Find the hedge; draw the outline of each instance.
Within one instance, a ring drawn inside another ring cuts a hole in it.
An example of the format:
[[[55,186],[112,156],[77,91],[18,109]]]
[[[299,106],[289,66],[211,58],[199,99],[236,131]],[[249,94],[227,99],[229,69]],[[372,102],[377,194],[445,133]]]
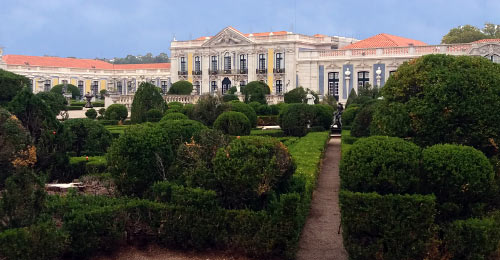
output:
[[[214,123],[214,129],[220,130],[225,134],[237,136],[244,135],[249,135],[251,128],[251,124],[246,115],[240,112],[229,111],[223,113],[219,115]]]
[[[70,111],[75,110],[83,110],[83,106],[66,106],[66,108],[68,111],[72,110]]]
[[[187,116],[182,113],[178,112],[173,112],[175,113],[168,113],[162,117],[161,121],[172,120],[177,120],[190,119]]]
[[[70,157],[69,168],[66,175],[61,177],[58,181],[66,182],[70,182],[74,180],[79,178],[84,175],[88,174],[101,173],[105,172],[107,169],[107,162],[105,156],[89,156],[88,162],[85,155],[80,157]]]
[[[394,260],[409,259],[423,259],[427,252],[427,248],[431,239],[435,234],[434,218],[436,214],[434,195],[403,195],[391,194],[382,196],[376,193],[356,193],[343,190],[340,194],[341,222],[343,233],[344,246],[349,255],[349,259],[355,260],[376,259]]]
[[[272,115],[268,116],[258,116],[257,121],[257,125],[260,126],[270,126],[279,125],[278,120],[278,116],[276,115]]]
[[[254,130],[251,130],[251,131],[250,135],[263,136],[278,137],[282,137],[284,136],[284,132],[281,130],[277,129],[269,130],[258,129]]]

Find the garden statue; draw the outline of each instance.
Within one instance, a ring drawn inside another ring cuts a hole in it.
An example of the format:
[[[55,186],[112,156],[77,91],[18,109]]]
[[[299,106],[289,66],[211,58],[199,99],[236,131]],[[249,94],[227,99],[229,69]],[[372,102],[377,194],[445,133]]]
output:
[[[308,91],[306,96],[307,104],[310,105],[314,105],[315,103],[315,99],[316,99],[314,95],[309,91]]]
[[[330,134],[333,135],[340,134],[342,129],[341,130],[342,126],[341,117],[343,110],[343,105],[340,103],[338,103],[337,107],[337,111],[334,112],[333,120],[332,124],[330,128],[331,132]]]
[[[94,96],[91,94],[89,93],[91,92],[87,92],[87,94],[85,96],[86,100],[87,98],[87,103],[85,104],[85,108],[93,108],[93,105],[91,104],[91,100]]]

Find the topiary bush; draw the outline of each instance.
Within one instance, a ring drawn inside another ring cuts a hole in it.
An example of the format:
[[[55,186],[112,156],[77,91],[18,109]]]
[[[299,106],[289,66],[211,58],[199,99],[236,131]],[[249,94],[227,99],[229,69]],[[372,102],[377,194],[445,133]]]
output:
[[[227,146],[223,149],[219,149],[214,159],[214,171],[215,177],[219,184],[217,190],[217,194],[224,207],[229,208],[261,208],[270,195],[276,190],[280,190],[293,173],[295,169],[295,165],[286,147],[281,142],[269,137],[245,136],[234,140]]]
[[[257,125],[257,116],[255,110],[249,105],[245,103],[237,101],[231,101],[230,104],[230,109],[231,111],[240,112],[244,114],[249,120],[252,128],[256,127]]]
[[[164,116],[162,117],[161,121],[172,120],[177,120],[190,119],[187,116],[182,113],[176,112],[174,113],[168,113]]]
[[[403,104],[394,102],[388,102],[384,100],[377,105],[373,114],[371,126],[370,130],[370,134],[375,135],[382,135],[398,137],[409,137],[411,132],[410,123],[411,119],[406,108]],[[342,116],[342,120],[344,123],[344,119],[345,111]]]
[[[244,135],[250,135],[251,126],[250,122],[244,113],[232,111],[228,111],[221,114],[214,123],[214,129],[220,130],[225,134],[233,135],[237,136]]]
[[[146,116],[148,122],[157,122],[161,120],[163,116],[163,114],[160,110],[156,109],[149,109],[151,110],[147,111]]]
[[[185,95],[189,95],[191,94],[193,90],[193,86],[191,82],[183,80],[181,80],[172,84],[168,92],[168,94]]]
[[[245,94],[245,103],[255,102],[259,102],[261,104],[267,104],[266,95],[270,95],[270,90],[269,86],[265,83],[260,81],[254,81],[250,82],[245,86],[241,88],[241,91],[244,96]]]
[[[88,109],[85,113],[85,115],[88,119],[92,119],[92,120],[96,119],[97,115],[97,111],[95,109],[91,108],[92,109]]]
[[[284,102],[289,104],[292,103],[305,103],[304,101],[306,97],[306,92],[303,87],[299,87],[294,89],[293,89],[284,94]]]
[[[74,99],[78,99],[80,96],[80,90],[76,86],[71,84],[67,84],[66,86],[67,88],[67,92],[70,93],[71,93],[72,97],[70,98]],[[63,92],[64,84],[60,84],[53,86],[50,90],[50,92],[58,94],[64,94]]]
[[[128,110],[126,106],[121,104],[111,104],[105,111],[104,116],[106,120],[118,120],[123,122],[128,116]]]
[[[357,114],[352,124],[351,131],[351,135],[355,137],[364,137],[372,135],[371,134],[370,128],[371,129],[372,118],[374,113],[379,102],[378,102],[374,100],[374,101],[369,102],[364,105]]]
[[[343,127],[344,126],[351,126],[357,114],[360,110],[360,107],[352,105],[353,106],[350,106],[344,110],[341,117]]]
[[[314,118],[314,107],[306,104],[290,104],[284,109],[280,112],[279,119],[279,123],[282,130],[284,131],[285,135],[298,136],[298,137],[305,136],[308,130],[308,125],[310,126]]]
[[[341,161],[340,166],[341,188],[356,192],[376,192],[382,194],[396,193],[397,194],[412,193],[416,192],[420,181],[419,170],[421,155],[421,149],[416,145],[398,138],[378,136],[370,137],[357,140],[345,154]]]
[[[109,146],[111,145],[112,139],[111,133],[101,124],[93,120],[85,119],[72,119],[66,121],[63,123],[69,132],[71,148],[72,151],[74,151],[76,156],[89,155],[97,155],[104,154]]]
[[[212,126],[215,121],[220,114],[224,112],[229,110],[229,104],[221,103],[220,99],[216,96],[208,95],[210,94],[205,94],[200,97],[193,109],[192,114],[192,119],[202,122],[205,126]]]
[[[207,127],[201,123],[197,121],[185,119],[183,120],[173,120],[161,121],[156,127],[160,129],[168,138],[173,150],[175,154],[179,145],[184,142],[189,142],[193,136],[202,130],[207,129]]]
[[[421,192],[426,193],[434,193],[439,203],[446,204],[442,206],[442,218],[448,218],[448,215],[458,216],[470,213],[470,208],[473,204],[487,201],[493,184],[494,176],[493,168],[486,157],[482,152],[471,147],[448,144],[438,144],[423,150],[422,163],[422,187]],[[453,212],[446,212],[451,210]]]
[[[322,128],[322,130],[329,130],[331,125],[333,121],[333,115],[334,111],[332,107],[328,105],[322,104],[317,104],[315,105],[314,106],[314,111],[315,115],[313,120],[312,125],[315,126]]]
[[[223,102],[238,101],[239,101],[239,99],[237,95],[233,94],[225,94],[224,96],[223,94],[222,100],[223,98]]]
[[[141,123],[147,121],[147,112],[151,109],[157,109],[163,113],[166,109],[166,104],[159,90],[159,88],[154,85],[149,83],[144,82],[140,84],[138,89],[134,96],[131,108],[131,121],[134,123]]]

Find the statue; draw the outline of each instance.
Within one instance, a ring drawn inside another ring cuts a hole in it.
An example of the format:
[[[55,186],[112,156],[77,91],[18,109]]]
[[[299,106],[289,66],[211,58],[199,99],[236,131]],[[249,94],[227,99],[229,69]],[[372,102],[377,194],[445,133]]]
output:
[[[93,105],[91,104],[91,100],[94,96],[91,94],[89,93],[91,92],[87,92],[87,94],[85,96],[86,100],[87,98],[87,103],[85,104],[85,108],[93,108]]]
[[[338,103],[337,106],[337,111],[334,112],[332,125],[331,125],[330,129],[331,135],[340,134],[342,130],[342,127],[341,116],[343,112],[343,105],[340,103]]]
[[[310,91],[308,91],[306,96],[307,104],[310,105],[314,105],[315,103],[316,98],[315,97]]]

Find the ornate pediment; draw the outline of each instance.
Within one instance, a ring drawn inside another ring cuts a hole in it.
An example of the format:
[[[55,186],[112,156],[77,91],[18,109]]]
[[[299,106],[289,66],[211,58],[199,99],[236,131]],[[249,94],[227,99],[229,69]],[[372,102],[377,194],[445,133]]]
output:
[[[500,55],[500,44],[489,43],[491,44],[486,44],[478,47],[472,48],[469,53],[472,55],[478,55],[483,56],[497,54],[495,55]]]
[[[240,45],[251,44],[254,42],[245,36],[240,32],[231,27],[227,27],[224,29],[216,35],[206,42],[202,44],[203,47],[210,46],[223,46]]]

